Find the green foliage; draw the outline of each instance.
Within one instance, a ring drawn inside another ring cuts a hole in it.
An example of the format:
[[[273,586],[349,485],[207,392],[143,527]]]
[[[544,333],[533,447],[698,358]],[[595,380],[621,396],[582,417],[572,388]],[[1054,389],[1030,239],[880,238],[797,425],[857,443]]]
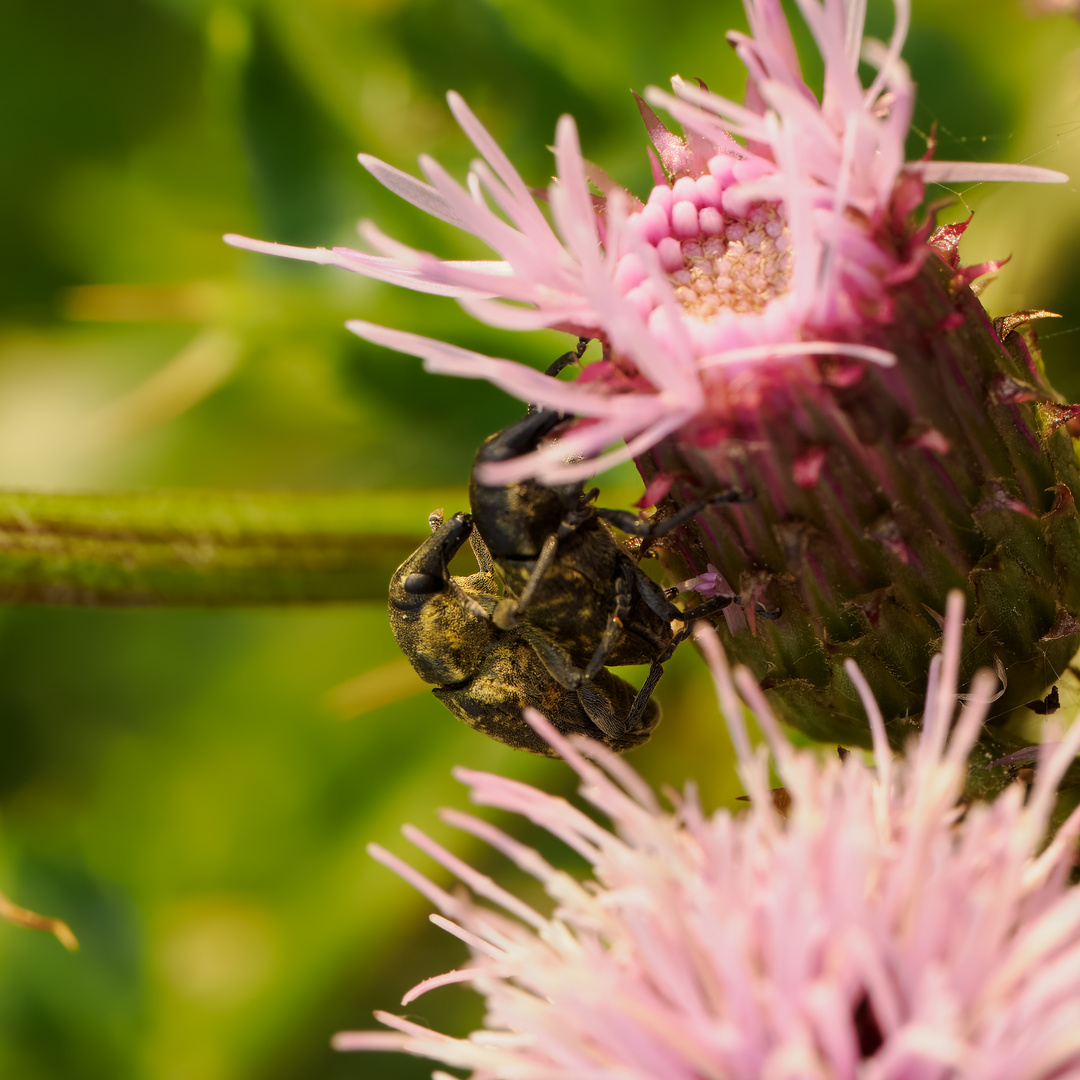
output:
[[[400,539],[399,559],[412,549],[435,505],[453,512],[478,442],[521,410],[488,385],[422,375],[418,363],[352,339],[340,324],[362,317],[542,365],[566,348],[559,334],[513,336],[473,324],[452,302],[408,293],[332,270],[235,252],[219,241],[227,230],[300,244],[353,243],[355,220],[369,216],[391,235],[455,258],[477,254],[475,243],[389,197],[354,161],[361,149],[408,169],[427,151],[461,176],[472,153],[441,98],[450,86],[464,93],[532,184],[547,182],[555,118],[566,110],[577,115],[587,156],[639,192],[649,183],[643,133],[628,92],[680,72],[738,97],[742,78],[722,32],[743,22],[735,1],[685,0],[675,21],[648,0],[94,0],[11,0],[0,8],[0,233],[0,484],[9,489],[83,493],[166,488],[358,493],[326,528]],[[73,926],[83,949],[68,954],[50,937],[0,924],[0,1075],[29,1080],[277,1080],[429,1075],[422,1061],[332,1055],[327,1040],[334,1029],[369,1025],[371,1008],[392,1008],[413,981],[462,962],[463,949],[423,921],[429,906],[364,854],[372,839],[402,851],[396,828],[408,819],[466,851],[433,817],[436,806],[463,802],[448,773],[455,762],[568,787],[562,767],[490,743],[455,722],[401,667],[380,600],[325,607],[157,610],[6,608],[0,615],[0,892]],[[965,0],[917,3],[910,58],[924,91],[917,124],[938,122],[943,156],[1027,160],[1080,173],[1073,22],[1027,20],[1014,0],[988,0],[975,24]],[[1076,245],[1080,211],[1074,190],[977,193],[966,259],[1016,254],[987,298],[993,312],[1044,306],[1067,314],[1045,345],[1054,384],[1080,398],[1080,375],[1065,365],[1079,313],[1060,266]],[[666,720],[633,761],[652,781],[681,784],[692,771],[712,804],[737,796],[706,678],[687,648],[660,687]],[[0,498],[0,566],[18,556],[11,523],[80,513],[90,502]],[[478,1006],[467,990],[447,988],[417,1002],[414,1013],[465,1031]],[[137,565],[150,496],[117,525],[129,565]],[[396,557],[382,546],[378,558],[386,574]]]

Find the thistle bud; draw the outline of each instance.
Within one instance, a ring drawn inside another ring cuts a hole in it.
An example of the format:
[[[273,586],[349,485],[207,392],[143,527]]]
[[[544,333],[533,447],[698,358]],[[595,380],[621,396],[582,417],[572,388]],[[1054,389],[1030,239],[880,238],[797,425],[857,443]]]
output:
[[[955,246],[963,227],[945,227],[928,238],[931,252],[912,277],[889,288],[890,318],[861,326],[856,338],[897,357],[888,368],[823,356],[755,384],[749,397],[730,392],[717,426],[666,438],[637,459],[644,475],[673,507],[716,483],[737,485],[756,494],[750,503],[708,507],[663,556],[695,574],[688,583],[704,596],[738,592],[744,606],[726,608],[725,648],[752,669],[783,718],[815,739],[865,745],[867,721],[844,666],[854,659],[872,686],[896,746],[921,719],[928,659],[940,645],[944,599],[950,589],[962,589],[967,601],[960,661],[962,686],[983,666],[997,672],[1000,685],[981,744],[985,763],[1023,745],[1002,726],[1013,710],[1045,694],[1080,646],[1080,521],[1073,497],[1080,489],[1076,450],[1067,425],[1080,408],[1063,404],[1046,379],[1030,322],[1049,313],[1025,312],[991,321],[968,285],[972,272],[958,267]],[[972,787],[995,781],[975,768]],[[769,622],[755,613],[763,609],[782,612]]]

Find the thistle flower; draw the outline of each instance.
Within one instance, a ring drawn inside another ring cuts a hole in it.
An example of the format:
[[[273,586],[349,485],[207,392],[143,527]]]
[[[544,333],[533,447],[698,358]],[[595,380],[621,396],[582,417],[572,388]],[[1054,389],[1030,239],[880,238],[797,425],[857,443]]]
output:
[[[364,222],[360,231],[377,255],[346,249],[302,249],[229,236],[236,246],[334,265],[421,291],[456,297],[477,318],[506,329],[554,328],[601,341],[602,355],[573,382],[549,379],[529,367],[366,322],[347,324],[359,336],[424,358],[428,370],[490,380],[525,400],[574,414],[579,420],[557,441],[519,459],[486,466],[485,481],[571,480],[632,457],[647,483],[642,505],[673,509],[732,485],[755,493],[753,503],[710,508],[675,535],[663,554],[674,576],[697,580],[701,594],[739,592],[745,606],[725,613],[724,645],[762,681],[776,710],[813,737],[868,745],[870,735],[843,664],[854,658],[869,679],[896,747],[917,722],[946,592],[960,586],[970,599],[962,674],[990,665],[1006,673],[998,716],[1042,694],[1080,646],[1080,520],[1075,505],[1080,479],[1066,421],[1078,416],[1048,385],[1028,323],[1046,312],[1022,312],[991,323],[970,286],[1000,264],[962,267],[957,254],[964,224],[937,229],[914,219],[927,183],[978,180],[1062,182],[1064,174],[1028,166],[903,160],[915,89],[900,55],[909,20],[909,0],[895,0],[895,29],[887,45],[863,38],[864,1],[797,0],[825,65],[821,100],[806,86],[780,0],[744,0],[751,33],[728,35],[749,76],[743,105],[676,78],[672,94],[650,89],[645,96],[683,124],[684,136],[673,134],[644,102],[638,102],[653,145],[654,187],[641,203],[583,158],[572,119],[560,119],[555,138],[557,177],[540,203],[459,96],[449,106],[481,154],[463,188],[429,158],[420,158],[427,184],[364,154],[360,160],[383,184],[423,210],[481,237],[501,259],[450,263],[404,246]],[[997,730],[986,737],[988,761],[1028,742]],[[781,609],[783,618],[762,628],[754,618],[755,604]],[[876,72],[868,87],[859,80],[860,59]]]
[[[446,811],[445,819],[493,846],[542,883],[555,908],[542,914],[413,829],[405,835],[449,869],[474,895],[445,891],[381,848],[371,852],[421,890],[442,912],[431,920],[468,943],[473,954],[467,967],[425,981],[405,995],[404,1004],[443,984],[469,982],[487,1001],[484,1027],[461,1040],[387,1013],[376,1014],[393,1031],[342,1033],[333,1040],[339,1049],[394,1049],[434,1059],[487,1080],[746,1078],[955,1078],[1015,1080],[1080,1077],[1080,894],[1066,885],[1080,823],[1079,809],[1040,854],[1058,780],[1080,743],[1078,723],[1042,765],[1029,795],[1017,783],[995,803],[958,807],[968,753],[984,719],[994,678],[983,672],[954,726],[964,598],[954,593],[946,623],[944,654],[931,664],[923,730],[906,759],[892,760],[881,715],[857,669],[850,667],[873,732],[877,767],[868,769],[856,754],[827,760],[789,745],[749,671],[737,669],[733,681],[712,629],[698,633],[709,657],[751,805],[745,814],[704,814],[692,789],[665,812],[631,768],[600,746],[566,742],[538,715],[530,719],[579,774],[583,798],[612,821],[610,830],[565,802],[516,781],[460,769],[475,802],[512,811],[543,827],[592,864],[590,879],[578,882],[505,833],[469,815]],[[735,684],[757,716],[792,801],[785,820],[772,808],[766,755],[750,747]]]

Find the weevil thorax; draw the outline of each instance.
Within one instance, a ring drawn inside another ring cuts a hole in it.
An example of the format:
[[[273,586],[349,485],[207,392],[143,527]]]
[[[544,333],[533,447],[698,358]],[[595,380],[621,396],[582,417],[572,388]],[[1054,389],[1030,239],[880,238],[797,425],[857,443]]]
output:
[[[517,423],[489,437],[481,446],[476,456],[470,484],[470,502],[477,528],[496,562],[502,559],[535,559],[547,538],[558,530],[567,509],[576,507],[581,498],[581,484],[547,486],[532,478],[508,484],[488,484],[483,482],[483,469],[485,465],[518,457],[535,449],[567,416],[553,411],[538,410]]]
[[[548,487],[534,480],[495,486],[481,484],[474,473],[470,489],[470,500],[477,526],[493,558],[497,560],[507,558],[536,559],[548,537],[558,531],[564,512],[562,489]]]

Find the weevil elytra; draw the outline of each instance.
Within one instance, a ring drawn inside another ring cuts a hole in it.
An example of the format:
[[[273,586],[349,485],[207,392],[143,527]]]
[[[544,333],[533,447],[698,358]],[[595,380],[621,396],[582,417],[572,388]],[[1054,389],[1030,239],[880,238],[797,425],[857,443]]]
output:
[[[472,516],[460,513],[443,522],[432,514],[433,534],[396,572],[390,585],[389,620],[399,644],[420,676],[435,687],[433,693],[461,720],[489,736],[517,748],[551,756],[551,749],[521,718],[526,705],[540,710],[563,734],[583,734],[603,742],[618,752],[629,749],[646,740],[660,718],[659,706],[647,698],[635,712],[637,690],[605,669],[590,678],[556,678],[551,669],[564,673],[575,668],[565,651],[525,622],[508,629],[500,628],[491,617],[500,600],[499,587],[482,541],[473,532]],[[481,571],[468,577],[451,577],[448,563],[471,535]]]

